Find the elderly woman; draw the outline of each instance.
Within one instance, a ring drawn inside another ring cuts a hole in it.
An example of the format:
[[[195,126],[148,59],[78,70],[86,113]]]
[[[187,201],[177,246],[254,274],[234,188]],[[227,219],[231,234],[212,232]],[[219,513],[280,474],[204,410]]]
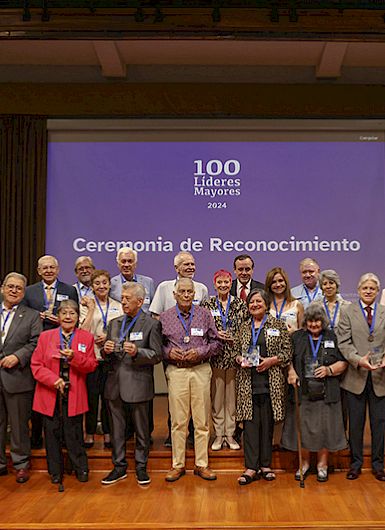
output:
[[[272,449],[272,442],[274,422],[282,421],[285,413],[285,377],[284,368],[290,363],[292,356],[291,341],[285,323],[269,314],[269,298],[266,292],[256,288],[250,292],[247,298],[247,305],[252,320],[242,324],[236,337],[234,347],[239,365],[236,376],[237,400],[236,406],[237,412],[236,420],[244,422],[244,438],[245,470],[238,480],[239,485],[246,485],[261,478],[270,481],[276,478],[274,473],[271,469]]]
[[[341,402],[341,395],[338,375],[343,373],[346,368],[347,364],[338,349],[336,337],[333,331],[329,329],[329,323],[324,310],[318,302],[314,302],[304,311],[304,329],[299,330],[292,335],[294,349],[293,364],[289,367],[288,381],[290,385],[299,385],[299,391],[303,455],[303,477],[307,476],[309,472],[310,452],[317,452],[317,480],[325,483],[328,479],[328,457],[329,451],[337,451],[343,449],[347,446],[344,430]],[[294,392],[292,387],[289,393],[289,404],[284,426],[281,445],[285,448],[293,451],[297,450],[297,437]],[[295,474],[296,481],[300,479],[300,469]]]
[[[37,382],[34,396],[33,409],[43,415],[43,422],[45,437],[48,467],[52,483],[59,483],[62,472],[61,435],[61,426],[68,454],[77,478],[81,482],[86,482],[88,478],[88,464],[86,452],[83,445],[83,415],[88,409],[86,382],[86,375],[96,369],[97,363],[94,352],[94,339],[90,333],[76,328],[79,316],[79,311],[77,303],[69,299],[61,302],[58,311],[58,317],[59,327],[42,333],[39,338],[37,346],[32,356],[31,367],[33,375]]]
[[[241,324],[249,318],[246,304],[240,299],[229,295],[232,284],[231,272],[221,269],[214,274],[214,285],[217,295],[205,301],[201,305],[209,309],[214,319],[218,334],[223,342],[222,353],[210,360],[212,368],[211,390],[212,406],[212,417],[215,434],[215,439],[211,447],[212,450],[220,450],[225,442],[230,449],[237,450],[241,448],[233,437],[235,429],[235,382],[236,366],[233,345],[234,336]]]
[[[385,308],[376,302],[376,298],[380,290],[380,283],[378,277],[372,273],[365,273],[358,282],[358,290],[359,298],[358,302],[343,308],[337,330],[337,335],[341,352],[349,364],[346,374],[341,385],[346,391],[349,415],[349,441],[351,453],[351,467],[347,474],[349,480],[357,479],[360,475],[363,462],[363,438],[366,416],[366,407],[368,403],[372,443],[371,452],[372,470],[377,480],[385,481],[384,462],[385,390],[385,364],[384,360],[385,338]]]
[[[123,313],[121,303],[116,301],[109,296],[111,284],[109,273],[105,270],[95,270],[91,276],[91,286],[94,296],[85,296],[81,299],[80,306],[80,327],[92,333],[95,343],[95,356],[99,365],[95,371],[87,376],[87,388],[88,394],[89,410],[86,415],[86,423],[85,421],[86,433],[84,442],[85,448],[91,448],[94,444],[94,436],[96,432],[99,406],[99,401],[101,401],[101,417],[102,429],[104,436],[104,446],[111,449],[110,430],[106,403],[104,397],[104,391],[107,375],[104,365],[105,364],[101,352],[107,337],[107,326],[111,319],[121,316]]]
[[[349,302],[344,300],[339,293],[340,286],[341,284],[339,276],[335,270],[329,269],[331,270],[325,270],[321,272],[319,281],[321,289],[323,293],[323,299],[322,304],[325,310],[329,323],[330,329],[334,330],[338,324],[342,307],[346,306]]]
[[[285,322],[289,332],[291,333],[295,331],[301,326],[303,317],[303,307],[301,303],[292,296],[288,276],[285,270],[280,267],[276,267],[267,272],[265,283],[265,288],[271,299],[270,306],[270,314],[279,319]]]

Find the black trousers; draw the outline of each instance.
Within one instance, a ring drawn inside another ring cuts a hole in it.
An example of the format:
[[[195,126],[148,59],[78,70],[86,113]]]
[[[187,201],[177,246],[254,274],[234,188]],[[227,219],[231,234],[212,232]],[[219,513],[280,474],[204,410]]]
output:
[[[377,397],[373,389],[371,373],[369,373],[364,391],[358,395],[346,391],[347,396],[349,416],[349,441],[351,453],[351,467],[356,470],[361,469],[363,462],[363,445],[364,431],[366,416],[366,406],[369,405],[369,414],[371,433],[371,448],[372,468],[375,472],[384,470],[384,439],[385,417],[385,397]]]
[[[85,425],[87,434],[94,435],[97,429],[98,412],[99,408],[99,400],[101,400],[101,418],[103,434],[109,434],[110,430],[109,419],[106,400],[104,398],[104,390],[107,377],[107,373],[102,362],[98,366],[94,372],[87,374],[87,390],[89,409],[85,416],[86,420]]]
[[[68,454],[75,472],[88,471],[88,463],[86,451],[83,444],[83,415],[68,417],[68,403],[64,399],[62,402],[62,414],[60,414],[60,404],[58,395],[53,417],[43,415],[43,422],[45,438],[48,470],[51,475],[60,475],[62,468],[62,450],[61,445],[63,440],[65,442]]]
[[[250,469],[257,471],[262,467],[270,467],[272,459],[272,448],[274,421],[272,408],[269,394],[253,394],[253,415],[252,420],[248,420],[244,421],[244,444],[245,468]]]

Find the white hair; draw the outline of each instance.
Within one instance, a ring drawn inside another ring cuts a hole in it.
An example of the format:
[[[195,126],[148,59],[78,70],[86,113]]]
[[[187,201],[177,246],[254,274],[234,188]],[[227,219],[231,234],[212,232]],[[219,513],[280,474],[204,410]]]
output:
[[[180,251],[174,258],[174,266],[177,267],[181,264],[185,256],[187,256],[191,257],[194,261],[195,262],[193,255],[189,252],[187,251]]]
[[[38,261],[38,267],[40,267],[42,261],[48,259],[52,259],[57,267],[59,266],[59,264],[57,258],[51,255],[43,255],[45,256],[41,256]]]
[[[360,278],[358,282],[357,289],[360,289],[363,283],[364,283],[367,281],[373,281],[376,285],[378,289],[379,292],[380,290],[380,281],[377,275],[373,274],[375,273],[368,272],[368,273],[363,274]]]
[[[124,282],[122,286],[122,292],[125,291],[132,291],[135,297],[138,299],[144,300],[145,298],[146,293],[145,289],[143,285],[137,282]]]
[[[116,261],[119,262],[119,261],[121,254],[126,253],[130,253],[134,256],[135,262],[135,263],[137,262],[137,258],[138,256],[136,251],[130,247],[124,246],[126,247],[120,247],[117,253],[116,257]]]

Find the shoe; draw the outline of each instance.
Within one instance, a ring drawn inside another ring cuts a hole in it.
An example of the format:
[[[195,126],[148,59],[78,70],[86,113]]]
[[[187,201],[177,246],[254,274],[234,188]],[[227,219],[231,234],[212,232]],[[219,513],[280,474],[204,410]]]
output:
[[[19,483],[24,483],[28,481],[30,477],[29,470],[25,468],[21,468],[23,469],[18,469],[16,473],[16,482]]]
[[[4,476],[8,475],[8,471],[7,467],[3,467],[5,468],[1,468],[0,471],[0,476]]]
[[[54,484],[59,484],[60,482],[60,476],[58,475],[51,475],[51,483]]]
[[[151,480],[145,468],[138,468],[136,471],[136,475],[137,483],[140,485],[145,485],[150,484]]]
[[[260,472],[262,478],[267,481],[272,481],[276,479],[276,475],[275,474],[271,469],[268,469]]]
[[[241,445],[241,441],[243,432],[243,429],[238,425],[235,430],[235,431],[233,435],[234,440],[240,445]]]
[[[231,450],[240,450],[240,446],[236,440],[232,437],[230,436],[226,436],[225,440],[228,446]]]
[[[241,486],[247,485],[255,481],[261,480],[260,479],[261,477],[259,473],[257,472],[256,471],[253,475],[249,475],[249,474],[245,472],[236,480],[238,480],[238,484]]]
[[[164,444],[164,446],[167,447],[171,448],[172,446],[171,436],[170,435],[165,439]]]
[[[194,475],[196,475],[200,477],[205,480],[212,481],[212,480],[216,480],[217,478],[216,474],[208,467],[203,467],[195,466],[194,469]]]
[[[79,482],[88,482],[88,471],[76,471],[75,473],[76,477]]]
[[[323,467],[321,468],[317,468],[317,481],[322,483],[323,482],[327,482],[328,480],[328,469],[327,467]]]
[[[347,472],[346,477],[349,480],[354,480],[358,479],[360,474],[361,474],[361,468],[357,469],[352,468]]]
[[[94,446],[94,442],[84,442],[84,447],[87,449],[89,449],[93,447]]]
[[[385,481],[385,472],[384,470],[381,470],[377,471],[373,471],[373,473],[376,479],[380,481]]]
[[[112,449],[112,442],[110,441],[105,441],[104,444],[104,448],[107,449]]]
[[[169,482],[174,482],[180,479],[186,473],[185,468],[172,468],[167,474],[165,478],[166,481]]]
[[[213,451],[217,451],[221,449],[224,441],[224,438],[221,436],[217,436],[214,441],[212,445],[211,444],[211,448]]]
[[[108,485],[113,484],[117,482],[126,478],[127,478],[126,468],[114,468],[108,475],[101,480],[102,485]]]
[[[37,450],[38,449],[42,449],[43,447],[43,439],[38,439],[40,440],[31,440],[31,449]]]
[[[308,466],[303,466],[302,469],[303,480],[305,480],[310,473],[310,467]],[[295,479],[296,481],[300,481],[300,470],[298,469],[295,474]]]

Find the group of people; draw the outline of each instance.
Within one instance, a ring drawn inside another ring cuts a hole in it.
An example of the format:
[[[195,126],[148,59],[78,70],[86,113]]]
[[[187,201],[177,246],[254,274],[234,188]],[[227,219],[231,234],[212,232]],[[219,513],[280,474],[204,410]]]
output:
[[[214,296],[209,296],[207,286],[194,280],[195,260],[189,252],[181,252],[174,257],[175,278],[160,283],[156,289],[152,278],[137,274],[138,253],[124,246],[117,253],[118,274],[111,279],[109,272],[95,267],[90,256],[80,256],[75,263],[76,282],[72,286],[59,281],[59,263],[53,255],[40,257],[37,270],[42,281],[28,287],[25,276],[13,271],[5,277],[1,288],[0,383],[0,476],[8,473],[5,449],[8,423],[10,427],[10,452],[18,483],[28,481],[31,446],[41,448],[44,436],[49,474],[53,483],[61,483],[63,471],[62,448],[64,444],[78,481],[88,481],[87,449],[93,446],[99,416],[106,446],[112,449],[113,470],[100,481],[110,485],[127,477],[126,442],[128,432],[135,432],[135,462],[137,483],[150,484],[147,465],[153,427],[154,365],[163,361],[169,397],[169,435],[164,444],[172,446],[172,466],[164,480],[175,483],[185,474],[186,443],[188,434],[194,443],[195,457],[194,474],[207,481],[217,478],[208,461],[212,425],[214,436],[210,448],[215,451],[225,446],[238,451],[243,434],[245,469],[237,481],[242,487],[262,478],[268,482],[277,478],[271,467],[275,426],[280,426],[281,446],[296,452],[298,423],[302,440],[302,466],[295,474],[296,480],[304,480],[310,471],[310,451],[317,454],[317,481],[328,481],[328,453],[347,448],[346,422],[352,462],[346,478],[358,479],[363,463],[363,436],[368,402],[372,443],[372,469],[376,479],[384,482],[385,370],[385,307],[376,301],[381,289],[378,277],[369,272],[358,281],[358,303],[349,303],[340,296],[340,278],[334,270],[322,270],[314,258],[306,258],[300,262],[301,284],[291,289],[286,271],[278,266],[267,272],[264,283],[253,280],[254,262],[249,254],[235,257],[232,272],[220,268],[213,276]]]

